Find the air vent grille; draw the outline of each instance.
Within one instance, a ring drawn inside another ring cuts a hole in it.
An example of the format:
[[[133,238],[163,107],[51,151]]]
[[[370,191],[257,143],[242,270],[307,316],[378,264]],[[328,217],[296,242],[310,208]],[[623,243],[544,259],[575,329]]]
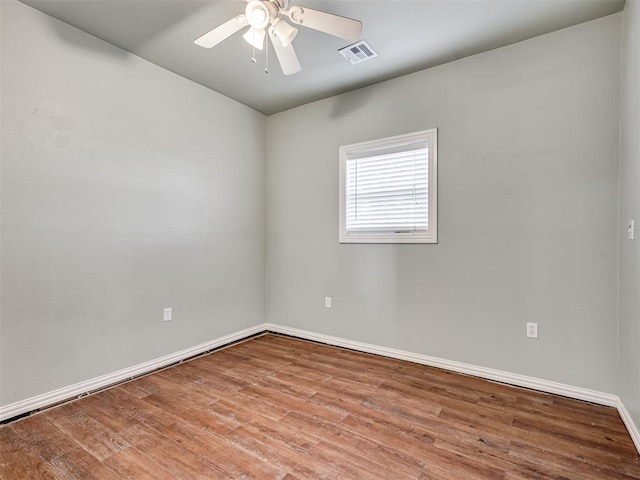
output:
[[[362,40],[353,44],[342,48],[337,51],[343,56],[353,64],[356,64],[370,59],[379,56],[366,41]]]

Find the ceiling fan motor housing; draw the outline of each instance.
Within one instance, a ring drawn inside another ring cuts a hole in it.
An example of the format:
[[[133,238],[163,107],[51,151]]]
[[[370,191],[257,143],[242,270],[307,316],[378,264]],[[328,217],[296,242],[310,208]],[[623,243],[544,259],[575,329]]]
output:
[[[273,3],[277,5],[279,9],[286,10],[288,9],[289,4],[289,0],[269,0]]]

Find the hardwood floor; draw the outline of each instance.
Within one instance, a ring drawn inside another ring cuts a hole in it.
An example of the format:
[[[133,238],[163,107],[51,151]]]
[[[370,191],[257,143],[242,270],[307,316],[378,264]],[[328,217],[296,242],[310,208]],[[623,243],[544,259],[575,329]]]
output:
[[[266,335],[0,427],[0,478],[5,479],[277,479],[282,480],[331,479],[401,479],[438,480],[497,479],[504,480],[545,479],[603,480],[608,479],[640,479],[640,458],[615,409],[516,388],[406,362],[358,353],[272,335]]]

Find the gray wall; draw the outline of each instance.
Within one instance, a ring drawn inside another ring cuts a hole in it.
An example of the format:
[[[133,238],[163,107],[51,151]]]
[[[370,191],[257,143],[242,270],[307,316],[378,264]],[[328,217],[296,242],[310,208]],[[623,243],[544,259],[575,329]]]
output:
[[[0,403],[4,405],[199,344],[264,321],[265,116],[16,2],[2,0],[1,36],[2,97],[1,203],[2,215],[1,244]],[[172,306],[174,321],[164,323],[162,319],[164,306]]]
[[[279,324],[604,391],[615,393],[616,357],[619,75],[619,14],[277,114],[267,118],[267,321]],[[338,146],[434,127],[439,127],[439,243],[435,245],[338,245]],[[539,322],[539,340],[525,339],[525,321]],[[324,296],[333,296],[333,309],[324,309]]]
[[[201,343],[265,321],[265,277],[267,286],[267,321],[609,392],[616,392],[616,288],[620,14],[291,110],[268,118],[12,0],[1,0],[1,82],[0,405],[4,405]],[[338,146],[433,127],[439,127],[439,245],[339,245],[337,217]],[[638,1],[629,1],[624,16],[622,187],[621,220],[638,216]],[[618,389],[636,421],[640,423],[638,246],[622,239],[620,247],[620,371]],[[540,340],[525,339],[526,321],[539,321]],[[162,323],[162,308],[174,307],[174,321]],[[333,309],[324,309],[324,296],[333,296]],[[269,186],[265,212],[265,177]]]
[[[636,425],[640,427],[640,2],[636,0],[628,0],[623,15],[622,57],[621,128],[620,172],[620,250],[619,283],[620,306],[619,311],[619,374],[618,393],[632,416]],[[629,219],[636,219],[635,240],[629,240],[624,227]]]

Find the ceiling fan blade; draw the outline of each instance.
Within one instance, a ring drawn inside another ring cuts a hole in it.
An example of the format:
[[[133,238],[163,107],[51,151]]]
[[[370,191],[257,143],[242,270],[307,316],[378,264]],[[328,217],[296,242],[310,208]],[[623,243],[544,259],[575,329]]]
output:
[[[248,22],[244,14],[236,17],[215,28],[207,33],[198,38],[193,42],[198,45],[207,48],[211,48],[218,44],[248,24]]]
[[[285,47],[274,33],[272,27],[269,32],[269,36],[282,69],[284,75],[291,75],[300,72],[302,69],[292,44],[290,43]]]
[[[292,22],[301,25],[348,40],[355,41],[359,39],[362,31],[362,22],[357,20],[328,13],[304,7],[295,6],[286,11],[282,9],[280,12],[288,16]]]

